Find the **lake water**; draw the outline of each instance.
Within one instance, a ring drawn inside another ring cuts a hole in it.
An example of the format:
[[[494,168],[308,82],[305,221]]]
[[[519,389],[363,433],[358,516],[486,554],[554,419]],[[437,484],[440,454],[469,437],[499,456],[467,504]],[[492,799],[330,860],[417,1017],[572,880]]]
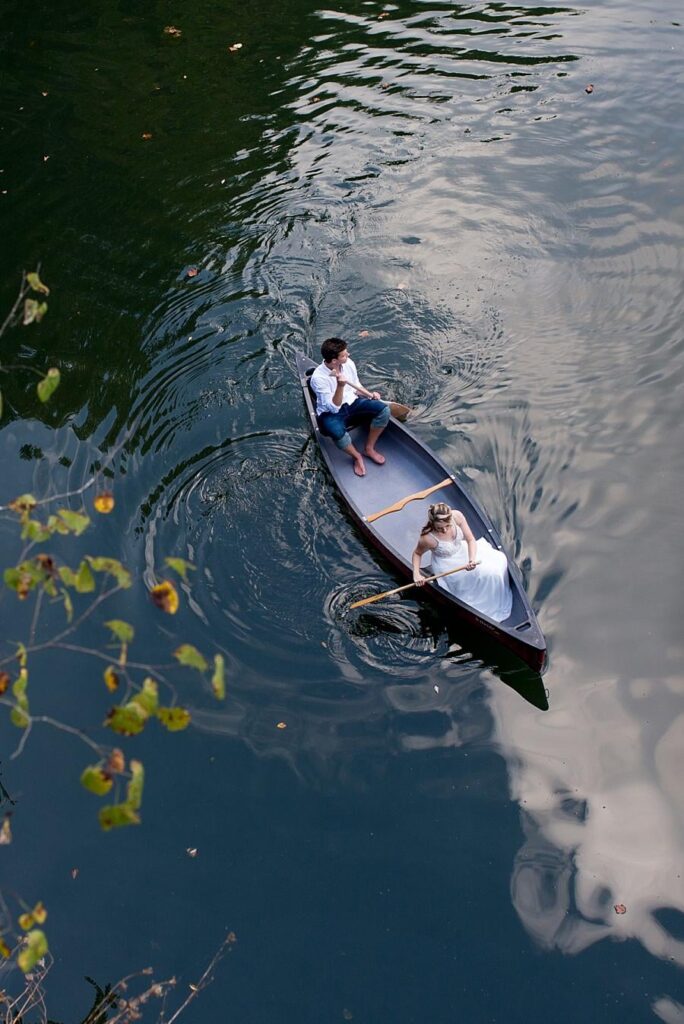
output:
[[[20,758],[10,759],[20,735],[2,714],[2,778],[15,799],[14,842],[0,851],[2,892],[48,904],[50,1016],[79,1021],[91,1003],[85,974],[103,984],[149,964],[186,994],[229,929],[239,941],[181,1021],[253,1024],[537,1022],[684,1021],[684,686],[681,625],[684,336],[684,39],[680,2],[591,2],[576,6],[351,2],[324,8],[305,1],[151,7],[104,0],[95,6],[4,4],[1,125],[2,309],[10,307],[22,272],[39,262],[53,293],[44,323],[5,335],[3,364],[61,367],[64,383],[46,408],[37,408],[28,371],[11,371],[1,434],[3,503],[21,492],[80,487],[94,463],[109,459],[117,508],[83,541],[62,541],[65,559],[86,551],[120,556],[139,578],[137,589],[83,629],[80,643],[104,646],[103,618],[133,620],[140,661],[163,661],[181,640],[226,656],[228,693],[222,705],[190,674],[177,673],[178,695],[193,711],[194,729],[172,736],[153,728],[124,745],[146,763],[142,827],[101,834],[96,799],[77,785],[90,753],[75,737],[37,723]],[[347,339],[363,380],[415,408],[411,429],[470,485],[520,566],[551,651],[543,694],[474,649],[468,634],[410,595],[354,618],[349,597],[402,582],[363,540],[341,508],[309,434],[294,366],[296,349],[312,355],[331,333]],[[31,710],[67,721],[105,743],[102,662],[63,650],[32,659]],[[159,614],[145,596],[169,554],[189,558],[197,567],[175,620]],[[3,642],[25,636],[31,610],[2,597]],[[19,549],[14,528],[0,521],[4,565],[14,564]],[[62,614],[48,608],[44,636]]]

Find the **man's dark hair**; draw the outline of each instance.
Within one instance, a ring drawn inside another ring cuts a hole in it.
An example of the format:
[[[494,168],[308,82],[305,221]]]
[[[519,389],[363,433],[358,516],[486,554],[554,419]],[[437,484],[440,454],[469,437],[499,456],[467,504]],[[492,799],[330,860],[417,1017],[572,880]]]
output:
[[[338,357],[347,347],[347,342],[340,338],[332,337],[325,339],[321,346],[321,354],[325,362],[329,362]]]

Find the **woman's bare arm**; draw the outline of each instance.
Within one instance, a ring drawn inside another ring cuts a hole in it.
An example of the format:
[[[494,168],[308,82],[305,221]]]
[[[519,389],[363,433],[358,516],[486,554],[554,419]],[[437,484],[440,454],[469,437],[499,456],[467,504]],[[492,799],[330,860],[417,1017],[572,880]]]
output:
[[[477,556],[476,540],[464,515],[461,512],[454,510],[454,521],[462,530],[468,549],[468,555],[469,561],[467,565],[467,569],[474,569]]]

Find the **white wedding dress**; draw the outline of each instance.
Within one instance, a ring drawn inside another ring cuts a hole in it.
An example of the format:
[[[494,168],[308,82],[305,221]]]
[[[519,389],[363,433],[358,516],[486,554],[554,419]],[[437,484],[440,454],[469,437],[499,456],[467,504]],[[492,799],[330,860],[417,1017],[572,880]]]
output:
[[[510,616],[512,608],[512,594],[508,578],[508,568],[506,554],[493,547],[484,537],[476,540],[477,550],[476,560],[482,563],[474,569],[452,574],[437,581],[438,585],[449,591],[457,598],[499,623]],[[468,548],[462,530],[454,524],[455,540],[442,540],[432,532],[428,535],[437,543],[432,552],[432,574],[438,574],[465,564],[469,561]]]

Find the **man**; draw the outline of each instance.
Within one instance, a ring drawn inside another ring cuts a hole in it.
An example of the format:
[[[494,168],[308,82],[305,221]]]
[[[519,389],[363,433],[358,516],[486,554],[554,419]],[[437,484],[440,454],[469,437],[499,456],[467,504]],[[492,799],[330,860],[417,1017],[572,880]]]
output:
[[[355,475],[362,477],[367,475],[363,456],[352,443],[348,428],[361,424],[369,423],[369,430],[364,455],[380,466],[386,459],[375,448],[378,439],[389,422],[390,412],[389,405],[381,400],[379,392],[371,392],[362,386],[359,380],[355,365],[349,356],[346,342],[339,338],[327,338],[320,347],[323,361],[314,371],[309,381],[317,399],[316,410],[319,427],[322,433],[333,438],[337,447],[353,459]]]

